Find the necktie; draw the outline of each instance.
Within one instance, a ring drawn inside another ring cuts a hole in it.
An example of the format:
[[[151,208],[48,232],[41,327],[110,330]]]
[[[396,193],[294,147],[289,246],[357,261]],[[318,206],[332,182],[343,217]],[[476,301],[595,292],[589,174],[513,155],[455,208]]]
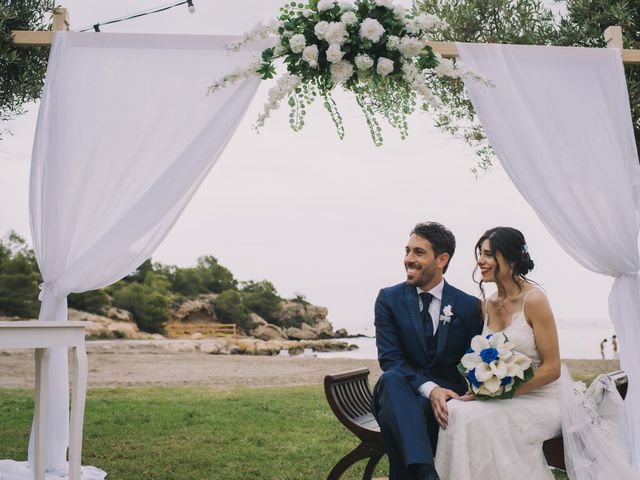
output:
[[[427,292],[421,292],[420,297],[422,301],[423,307],[421,315],[423,321],[426,334],[427,338],[433,336],[434,332],[432,318],[429,312],[429,306],[433,298],[433,295]]]

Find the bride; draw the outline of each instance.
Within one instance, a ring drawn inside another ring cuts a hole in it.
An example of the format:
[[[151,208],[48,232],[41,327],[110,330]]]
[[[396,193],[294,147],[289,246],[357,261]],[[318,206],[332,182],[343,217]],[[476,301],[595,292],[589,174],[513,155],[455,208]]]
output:
[[[541,289],[525,276],[534,268],[524,237],[520,231],[505,226],[488,230],[476,244],[477,267],[481,274],[480,288],[484,298],[483,283],[495,283],[498,291],[483,302],[484,326],[483,335],[502,332],[517,346],[513,349],[529,356],[535,376],[515,391],[513,400],[474,400],[472,393],[448,402],[448,423],[439,433],[436,458],[436,470],[443,479],[458,480],[472,479],[491,480],[522,479],[533,480],[554,479],[542,452],[542,442],[562,432],[565,446],[565,458],[570,478],[575,480],[620,479],[638,479],[640,475],[630,466],[622,432],[622,402],[614,386],[604,384],[608,407],[614,406],[614,414],[603,419],[590,399],[595,393],[590,390],[587,395],[578,390],[561,364],[556,325],[547,297]]]

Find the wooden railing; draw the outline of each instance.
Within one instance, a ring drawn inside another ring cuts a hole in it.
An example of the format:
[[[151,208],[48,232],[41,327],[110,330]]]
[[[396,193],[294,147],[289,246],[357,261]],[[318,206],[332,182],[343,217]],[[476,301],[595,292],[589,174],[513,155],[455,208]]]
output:
[[[174,322],[165,324],[164,328],[165,336],[168,338],[189,338],[194,334],[199,333],[204,337],[233,337],[237,336],[237,331],[236,324],[198,323],[183,323]]]

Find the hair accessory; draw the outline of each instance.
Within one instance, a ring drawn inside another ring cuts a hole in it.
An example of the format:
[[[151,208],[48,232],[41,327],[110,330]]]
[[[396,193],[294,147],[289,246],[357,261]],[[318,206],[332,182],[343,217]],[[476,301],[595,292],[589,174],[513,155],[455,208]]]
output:
[[[522,253],[527,254],[528,252],[528,245],[525,243],[522,248]]]

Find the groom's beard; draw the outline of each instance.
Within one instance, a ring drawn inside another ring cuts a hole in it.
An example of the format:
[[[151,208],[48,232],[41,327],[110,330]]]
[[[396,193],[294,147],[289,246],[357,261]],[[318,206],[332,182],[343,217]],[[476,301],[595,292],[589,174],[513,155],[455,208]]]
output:
[[[405,269],[407,273],[407,278],[406,283],[411,286],[420,287],[424,286],[430,283],[436,274],[436,268],[434,264],[423,266],[417,263],[405,263]]]

